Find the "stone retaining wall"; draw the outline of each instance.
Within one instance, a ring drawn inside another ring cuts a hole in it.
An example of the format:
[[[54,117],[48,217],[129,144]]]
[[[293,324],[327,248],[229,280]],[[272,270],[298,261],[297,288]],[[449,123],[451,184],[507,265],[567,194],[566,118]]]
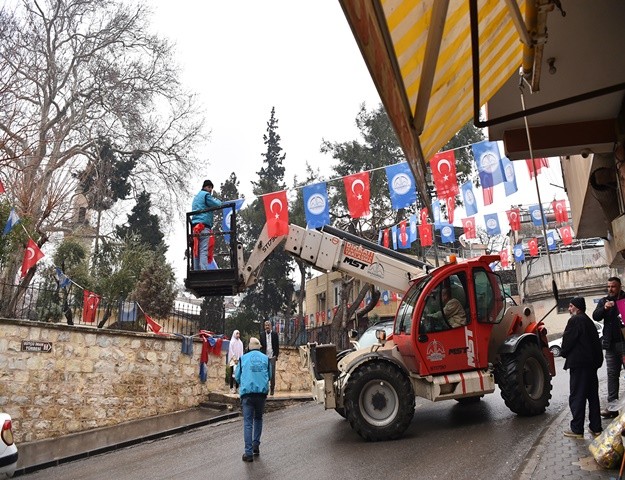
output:
[[[195,341],[192,356],[181,353],[181,338],[143,333],[128,332],[18,320],[0,319],[0,409],[12,415],[14,431],[17,443],[56,437],[74,432],[112,425],[127,421],[181,410],[198,406],[210,392],[226,392],[228,387],[225,383],[225,352],[209,356],[207,382],[200,382],[199,366],[202,344],[200,340]],[[309,390],[309,377],[306,369],[302,368],[297,348],[282,347],[277,364],[276,390],[300,392]],[[34,347],[43,351],[23,351],[25,341],[38,342]]]

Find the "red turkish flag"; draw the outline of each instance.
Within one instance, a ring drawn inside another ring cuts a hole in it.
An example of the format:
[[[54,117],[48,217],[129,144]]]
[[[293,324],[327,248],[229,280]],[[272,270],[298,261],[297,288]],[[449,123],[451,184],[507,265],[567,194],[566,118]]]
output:
[[[44,255],[39,248],[35,242],[30,238],[29,239],[24,254],[23,261],[21,269],[21,278],[25,277],[29,269],[33,267]]]
[[[83,292],[83,321],[86,323],[93,323],[95,320],[97,311],[101,298],[101,296],[85,289]]]
[[[149,316],[148,315],[144,313],[144,318],[145,316],[147,330],[157,334],[161,331],[163,327]]]
[[[402,220],[400,223],[398,244],[403,246],[408,244],[407,224],[407,220]]]
[[[422,224],[418,226],[420,241],[422,246],[432,246],[432,224]]]
[[[475,221],[473,217],[468,217],[470,218],[466,218],[462,219],[462,223],[464,231],[465,238],[470,239],[475,239],[476,237],[476,230]]]
[[[492,204],[494,200],[493,187],[482,187],[483,197],[484,206]]]
[[[286,193],[286,189],[282,191],[274,192],[263,196],[263,200],[269,237],[275,237],[285,235],[287,235],[289,231],[288,218],[288,203]]]
[[[532,256],[537,256],[538,254],[538,247],[537,238],[530,238],[528,242],[529,254]]]
[[[510,227],[513,231],[519,231],[520,229],[520,210],[518,209],[512,209],[507,211],[506,212],[506,213]]]
[[[568,221],[568,214],[566,206],[566,200],[561,200],[555,201],[555,199],[552,203],[553,210],[555,215],[555,220],[560,223],[564,223]]]
[[[343,178],[350,216],[353,218],[360,218],[370,214],[370,191],[369,172],[361,172],[363,173],[354,174]]]
[[[503,267],[507,267],[509,264],[508,250],[502,250],[500,253],[501,266]]]
[[[3,184],[1,180],[0,181],[0,193],[5,193],[5,189]]]
[[[548,158],[541,157],[543,158],[537,158],[533,159],[534,161],[534,168],[532,168],[532,159],[526,159],[526,164],[529,172],[530,180],[534,177],[534,172],[535,170],[536,176],[541,173],[541,168],[549,168],[549,162]]]
[[[450,196],[445,199],[447,210],[447,214],[448,220],[450,224],[453,224],[454,220],[455,202],[455,196]]]
[[[421,208],[419,213],[420,219],[420,224],[425,225],[423,224],[427,224],[428,216],[428,211],[427,207],[423,207],[425,208]]]
[[[572,242],[572,232],[571,228],[569,225],[562,227],[559,230],[560,235],[562,239],[564,245],[570,245]]]
[[[451,196],[452,197],[458,194],[459,190],[457,182],[456,169],[455,162],[456,164],[455,154],[453,150],[442,152],[440,152],[434,155],[430,162],[431,170],[437,193],[437,197],[443,199]]]
[[[389,248],[389,230],[388,228],[383,230],[383,245],[385,248]]]

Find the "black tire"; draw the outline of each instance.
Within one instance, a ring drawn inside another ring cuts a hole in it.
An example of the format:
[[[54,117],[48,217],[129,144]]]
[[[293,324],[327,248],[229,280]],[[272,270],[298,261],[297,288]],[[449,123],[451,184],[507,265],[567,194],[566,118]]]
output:
[[[530,341],[520,345],[514,353],[503,355],[497,378],[502,397],[508,409],[521,416],[533,416],[544,413],[551,397],[551,377],[549,373],[547,362],[538,346]]]
[[[559,357],[561,354],[561,347],[556,345],[550,347],[550,350],[554,356],[555,357]]]
[[[401,437],[412,421],[415,407],[415,400],[411,385],[406,375],[390,363],[384,362],[370,362],[361,366],[350,375],[345,392],[345,408],[347,412],[347,418],[352,428],[364,439],[368,441],[380,441],[394,439]]]
[[[483,395],[478,395],[480,396],[466,397],[456,399],[457,402],[461,405],[468,405],[475,404],[479,403]]]
[[[345,419],[347,418],[346,412],[344,407],[336,407],[335,410],[339,415]]]

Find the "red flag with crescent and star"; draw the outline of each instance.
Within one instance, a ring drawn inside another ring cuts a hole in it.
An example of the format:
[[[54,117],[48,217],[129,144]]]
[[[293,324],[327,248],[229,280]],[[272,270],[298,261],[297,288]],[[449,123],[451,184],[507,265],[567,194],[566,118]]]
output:
[[[433,224],[422,224],[418,226],[420,240],[421,246],[432,246],[432,230]]]
[[[456,196],[459,192],[459,188],[457,182],[455,153],[452,149],[448,151],[440,152],[434,155],[430,162],[433,179],[435,184],[438,198],[443,199]]]
[[[507,211],[506,212],[506,213],[511,230],[515,231],[519,231],[520,229],[520,210],[518,209],[512,209]]]
[[[490,205],[493,203],[494,199],[494,191],[493,187],[484,187],[482,188],[483,198],[483,202],[485,206]]]
[[[87,323],[93,323],[95,320],[97,311],[101,298],[101,296],[93,292],[89,291],[85,289],[83,292],[83,321]]]
[[[509,263],[508,249],[504,250],[503,249],[500,253],[500,258],[502,268],[503,267],[508,267]]]
[[[572,231],[570,225],[568,225],[559,229],[559,232],[562,239],[563,244],[566,245],[570,245],[572,242]]]
[[[421,208],[419,213],[420,219],[420,224],[425,225],[423,224],[427,224],[428,216],[428,208],[426,207],[422,208]]]
[[[288,204],[286,190],[275,192],[263,196],[263,200],[269,237],[275,237],[285,235],[287,235],[289,231],[288,218]]]
[[[5,189],[3,184],[1,180],[0,181],[0,194],[3,193],[5,193]]]
[[[144,318],[145,316],[147,330],[152,332],[158,334],[160,333],[163,327],[148,315],[144,313]]]
[[[528,242],[529,254],[532,256],[537,256],[538,254],[538,245],[537,238],[530,238]]]
[[[369,172],[362,172],[360,173],[351,175],[343,178],[344,184],[350,216],[353,218],[360,218],[369,215],[370,211],[370,189]]]
[[[451,225],[452,224],[454,223],[455,201],[455,196],[450,196],[445,199],[447,210],[447,215],[448,221]]]
[[[383,245],[385,248],[389,248],[389,230],[388,228],[383,230]]]
[[[468,217],[470,218],[464,218],[463,217],[462,222],[465,238],[470,239],[475,239],[476,237],[476,230],[475,221],[473,217]]]
[[[532,164],[532,159],[525,159],[530,179],[530,180],[534,178],[534,172],[536,176],[541,173],[542,168],[549,168],[549,162],[548,158],[542,157],[533,159],[533,167]]]
[[[21,278],[25,277],[28,270],[34,266],[44,255],[39,248],[35,242],[30,238],[29,239],[24,254],[23,261],[21,269]]]
[[[568,214],[566,206],[566,200],[554,200],[552,203],[553,210],[555,215],[555,220],[559,223],[563,223],[568,222]]]

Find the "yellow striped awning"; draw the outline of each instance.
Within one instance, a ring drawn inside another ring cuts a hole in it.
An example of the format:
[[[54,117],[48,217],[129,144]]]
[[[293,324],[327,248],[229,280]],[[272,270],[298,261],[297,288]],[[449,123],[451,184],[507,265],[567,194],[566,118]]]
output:
[[[470,0],[339,0],[410,165],[415,175],[422,198],[427,199],[425,177],[425,164],[473,117],[474,107],[470,7]],[[521,66],[523,49],[517,29],[525,4],[516,0],[476,0],[479,38],[479,58],[480,106],[484,105]]]

